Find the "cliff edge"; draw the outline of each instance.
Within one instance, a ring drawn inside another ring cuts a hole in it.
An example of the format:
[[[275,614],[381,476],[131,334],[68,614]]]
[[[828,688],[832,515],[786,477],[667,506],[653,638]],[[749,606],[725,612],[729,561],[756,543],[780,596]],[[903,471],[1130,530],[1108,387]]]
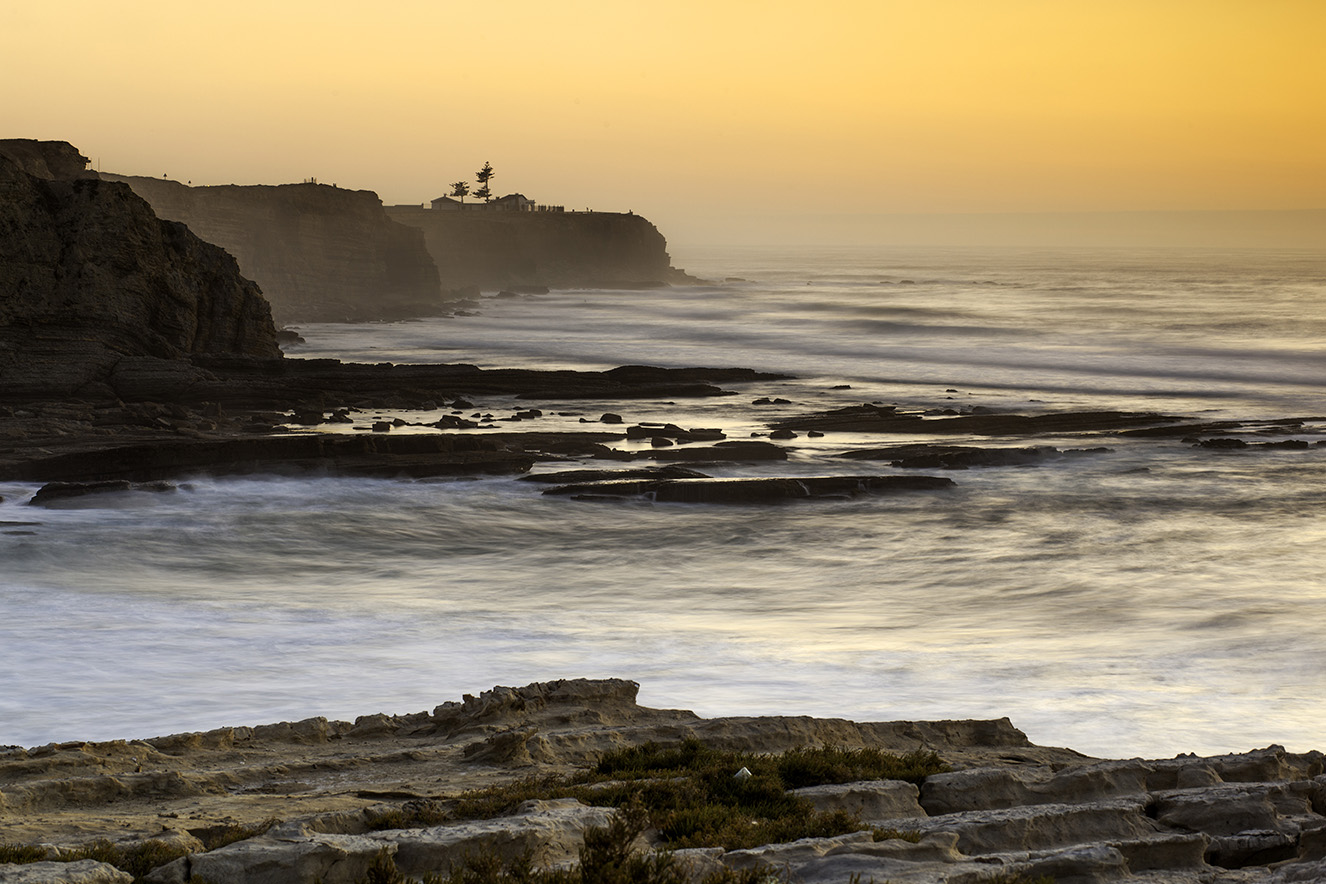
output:
[[[156,218],[150,206],[125,185],[103,180],[82,170],[87,160],[65,142],[0,141],[0,382],[10,396],[104,398],[116,395],[114,377],[131,362],[141,367],[144,360],[180,364],[195,356],[273,359],[281,357],[269,307],[258,286],[240,275],[233,257],[193,235],[185,225]]]
[[[652,287],[683,279],[685,275],[671,267],[665,238],[649,220],[634,214],[579,212],[442,211],[410,206],[394,206],[386,209],[392,219],[423,231],[427,247],[437,265],[444,288],[537,286],[556,287]]]
[[[394,320],[442,312],[438,272],[419,231],[388,219],[378,196],[370,191],[351,191],[324,184],[189,186],[172,180],[102,174],[105,179],[126,183],[162,217],[185,223],[201,237],[224,248],[235,257],[243,273],[260,284],[278,322]]]

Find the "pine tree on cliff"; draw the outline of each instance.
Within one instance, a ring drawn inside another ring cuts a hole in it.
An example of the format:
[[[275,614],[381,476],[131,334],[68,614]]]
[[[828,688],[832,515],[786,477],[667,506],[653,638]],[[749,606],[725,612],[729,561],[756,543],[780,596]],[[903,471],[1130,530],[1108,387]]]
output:
[[[484,165],[476,174],[476,178],[480,186],[473,194],[477,198],[481,198],[487,203],[491,198],[492,192],[489,184],[491,180],[495,175],[490,163],[487,160]]]
[[[451,185],[453,189],[449,196],[458,198],[462,204],[465,196],[470,193],[470,187],[467,181],[461,181],[455,182]]]

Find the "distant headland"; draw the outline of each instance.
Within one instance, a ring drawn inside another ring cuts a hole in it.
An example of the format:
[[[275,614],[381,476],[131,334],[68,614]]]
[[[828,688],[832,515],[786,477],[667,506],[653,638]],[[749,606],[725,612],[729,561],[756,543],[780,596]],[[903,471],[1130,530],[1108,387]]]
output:
[[[690,279],[671,267],[665,237],[645,218],[628,213],[540,211],[523,195],[513,194],[484,203],[463,204],[466,211],[449,211],[445,203],[462,204],[443,196],[430,206],[385,206],[373,191],[352,191],[314,181],[280,185],[231,185],[194,187],[172,180],[101,173],[103,179],[127,183],[160,217],[185,223],[197,234],[234,255],[243,274],[260,285],[278,322],[395,320],[444,313],[459,299],[484,291],[514,288],[591,287],[649,288]]]

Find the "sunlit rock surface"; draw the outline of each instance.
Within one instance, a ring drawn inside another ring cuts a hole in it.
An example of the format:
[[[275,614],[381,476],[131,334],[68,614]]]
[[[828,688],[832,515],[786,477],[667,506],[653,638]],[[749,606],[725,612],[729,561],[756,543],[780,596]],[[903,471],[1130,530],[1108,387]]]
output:
[[[717,869],[771,868],[795,881],[976,882],[1050,876],[1061,882],[1143,881],[1170,884],[1319,881],[1326,872],[1326,781],[1321,752],[1294,754],[1276,746],[1233,756],[1104,761],[1063,749],[1035,746],[1006,720],[861,723],[804,717],[701,718],[689,712],[640,707],[634,681],[570,679],[489,690],[410,715],[369,715],[347,723],[322,718],[129,741],[0,749],[0,822],[10,842],[73,846],[101,837],[132,844],[150,836],[193,853],[155,869],[148,880],[179,883],[196,874],[216,884],[262,881],[359,881],[386,856],[410,876],[446,871],[468,852],[487,851],[511,858],[527,853],[544,866],[573,861],[588,828],[606,826],[613,812],[568,799],[530,800],[509,816],[383,830],[372,822],[413,801],[444,799],[470,789],[584,768],[610,748],[695,738],[720,749],[773,753],[804,745],[936,751],[954,770],[929,776],[921,785],[884,780],[799,789],[819,809],[857,814],[862,832],[738,850],[711,848],[677,851],[693,880]],[[210,851],[188,846],[222,826],[239,823],[264,830]],[[35,866],[0,866],[0,881],[83,879],[16,877]]]

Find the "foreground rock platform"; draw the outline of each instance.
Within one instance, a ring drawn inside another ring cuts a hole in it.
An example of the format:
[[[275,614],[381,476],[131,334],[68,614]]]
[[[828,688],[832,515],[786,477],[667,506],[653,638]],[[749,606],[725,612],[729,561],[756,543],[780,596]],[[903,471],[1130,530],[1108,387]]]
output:
[[[765,753],[818,745],[937,753],[952,769],[913,783],[881,780],[798,790],[820,810],[845,810],[869,824],[913,835],[876,841],[871,831],[740,850],[694,849],[677,852],[697,878],[707,869],[770,866],[791,881],[979,882],[1050,876],[1057,882],[1281,882],[1326,880],[1326,779],[1321,752],[1295,754],[1274,746],[1238,755],[1101,761],[1067,749],[1035,746],[1007,720],[871,723],[801,717],[701,718],[688,711],[645,708],[637,703],[638,685],[631,681],[570,679],[490,690],[411,715],[368,715],[347,723],[322,718],[154,738],[0,749],[0,842],[69,848],[101,837],[126,844],[157,838],[193,852],[151,873],[149,880],[232,882],[360,881],[383,850],[407,876],[444,870],[468,850],[531,856],[544,866],[573,860],[587,828],[604,826],[614,812],[568,799],[528,801],[510,816],[391,829],[370,823],[420,800],[445,800],[470,789],[585,768],[611,748],[695,738],[718,749]],[[107,865],[83,863],[0,864],[0,881],[129,880]],[[220,828],[243,825],[262,832],[210,851],[202,842]]]

